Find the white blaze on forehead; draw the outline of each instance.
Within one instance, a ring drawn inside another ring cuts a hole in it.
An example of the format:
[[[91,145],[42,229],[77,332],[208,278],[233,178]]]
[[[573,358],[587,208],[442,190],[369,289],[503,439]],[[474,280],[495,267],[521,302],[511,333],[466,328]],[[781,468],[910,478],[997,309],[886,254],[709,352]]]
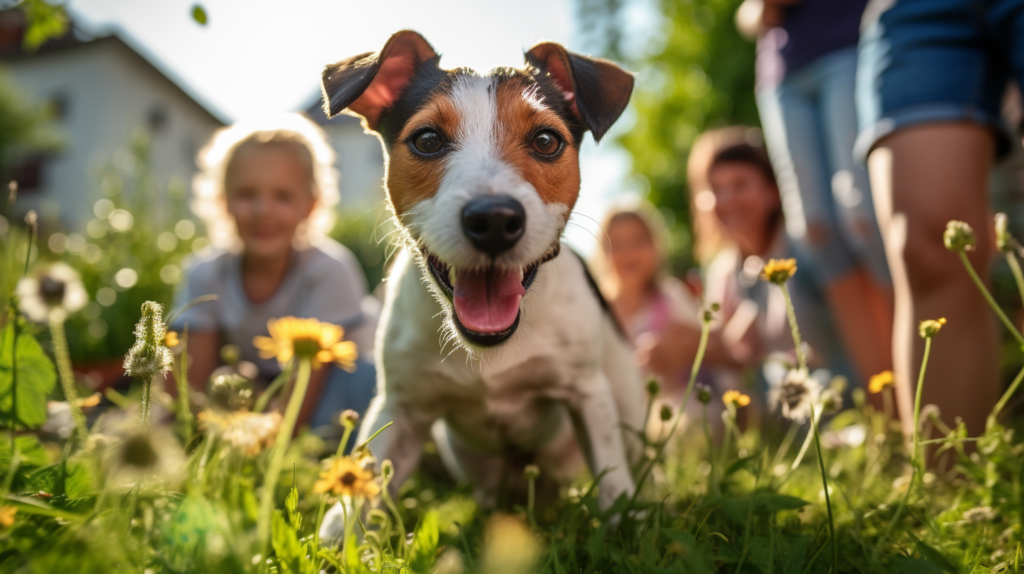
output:
[[[453,83],[451,94],[451,100],[459,116],[459,128],[456,136],[459,152],[476,152],[487,155],[491,160],[496,159],[496,137],[494,130],[497,116],[494,95],[494,83],[492,78],[472,75],[462,75]]]

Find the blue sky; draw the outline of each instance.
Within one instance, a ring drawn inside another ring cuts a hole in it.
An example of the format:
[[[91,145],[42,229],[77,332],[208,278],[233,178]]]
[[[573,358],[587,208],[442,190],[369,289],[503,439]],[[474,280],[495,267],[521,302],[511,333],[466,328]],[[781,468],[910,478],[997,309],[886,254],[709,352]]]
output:
[[[319,74],[324,65],[354,54],[379,49],[390,34],[405,27],[418,30],[441,52],[443,67],[468,66],[482,71],[500,65],[521,66],[523,50],[541,40],[554,40],[581,51],[575,21],[573,0],[520,0],[501,2],[473,0],[401,0],[366,2],[327,0],[294,0],[274,2],[247,0],[206,0],[202,2],[210,21],[202,27],[191,19],[192,0],[72,0],[67,4],[74,16],[93,29],[118,28],[179,79],[197,97],[228,120],[266,113],[301,109],[317,97]],[[623,152],[610,145],[595,146],[589,138],[582,155],[583,187],[575,221],[585,229],[570,227],[569,241],[587,251],[598,226],[586,217],[599,219],[610,198],[623,190],[629,159]],[[628,114],[616,129],[629,129]]]

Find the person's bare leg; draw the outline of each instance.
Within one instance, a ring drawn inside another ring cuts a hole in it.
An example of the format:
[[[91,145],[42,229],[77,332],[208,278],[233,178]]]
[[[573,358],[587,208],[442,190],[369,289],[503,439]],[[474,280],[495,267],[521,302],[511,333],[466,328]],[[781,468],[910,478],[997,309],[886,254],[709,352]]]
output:
[[[923,352],[923,341],[917,333],[918,321],[946,317],[949,323],[933,341],[923,395],[923,404],[938,404],[943,419],[950,422],[961,416],[973,436],[983,430],[985,418],[998,398],[998,340],[992,313],[963,268],[957,255],[945,249],[941,237],[948,220],[963,220],[975,228],[979,246],[969,257],[980,277],[989,278],[991,247],[987,186],[994,150],[993,136],[987,129],[971,123],[939,123],[907,128],[888,136],[871,152],[868,162],[875,205],[892,273],[895,292],[893,359],[899,408],[905,433],[912,432],[913,391]]]
[[[826,287],[825,292],[831,310],[838,324],[838,331],[859,373],[866,381],[870,376],[892,368],[891,337],[891,320],[885,306],[885,295],[864,267],[856,267],[852,271],[833,281]],[[878,409],[882,406],[880,397],[873,395],[869,397]]]

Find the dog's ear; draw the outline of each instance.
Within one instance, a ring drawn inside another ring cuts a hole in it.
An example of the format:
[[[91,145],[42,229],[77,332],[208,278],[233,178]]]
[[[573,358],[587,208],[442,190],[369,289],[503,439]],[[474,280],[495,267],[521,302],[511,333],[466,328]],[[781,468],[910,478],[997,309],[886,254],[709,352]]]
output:
[[[592,133],[596,141],[600,140],[624,110],[630,98],[634,84],[633,76],[610,61],[571,53],[558,43],[545,42],[536,45],[525,53],[526,62],[550,77],[558,87],[576,115]]]
[[[368,127],[375,130],[383,111],[391,107],[414,76],[418,67],[433,60],[435,67],[438,56],[428,42],[419,33],[409,30],[405,30],[392,35],[383,48],[378,53],[364,53],[327,66],[323,72],[321,85],[326,116],[332,117],[347,109],[365,118]]]

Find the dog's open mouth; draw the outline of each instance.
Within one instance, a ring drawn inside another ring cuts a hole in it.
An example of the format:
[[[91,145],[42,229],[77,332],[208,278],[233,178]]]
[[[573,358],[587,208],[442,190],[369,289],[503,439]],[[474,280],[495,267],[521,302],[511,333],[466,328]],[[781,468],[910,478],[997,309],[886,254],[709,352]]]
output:
[[[486,269],[468,270],[457,269],[440,260],[437,256],[423,250],[428,266],[436,281],[451,301],[454,308],[453,318],[458,330],[470,341],[481,346],[489,346],[503,342],[513,334],[518,326],[521,300],[535,279],[541,261],[516,269],[506,269],[491,267]]]

